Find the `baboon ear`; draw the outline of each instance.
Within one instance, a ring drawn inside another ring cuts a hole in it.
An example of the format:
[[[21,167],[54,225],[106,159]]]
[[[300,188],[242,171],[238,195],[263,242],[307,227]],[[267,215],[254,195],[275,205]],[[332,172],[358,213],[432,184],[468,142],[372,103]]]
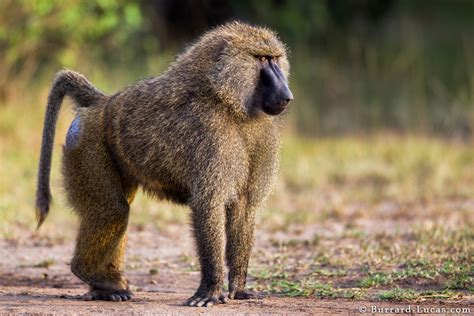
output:
[[[237,112],[241,114],[247,114],[247,110],[245,105],[246,101],[253,90],[253,80],[249,80],[252,76],[253,68],[249,66],[246,60],[241,54],[241,52],[233,47],[231,42],[225,39],[221,39],[215,48],[217,52],[214,62],[209,73],[209,81],[213,90],[222,102],[232,107]]]
[[[218,62],[222,60],[222,58],[225,58],[228,53],[229,47],[230,49],[231,44],[228,40],[224,39],[221,39],[216,43],[212,50],[213,54],[213,60],[216,62]]]
[[[237,76],[238,76],[235,72],[235,63],[234,56],[232,56],[231,44],[222,38],[216,45],[214,50],[216,53],[214,57],[214,62],[209,73],[209,80],[213,89],[220,98],[225,102],[237,102],[238,96],[234,95],[235,91],[234,86],[238,83]]]

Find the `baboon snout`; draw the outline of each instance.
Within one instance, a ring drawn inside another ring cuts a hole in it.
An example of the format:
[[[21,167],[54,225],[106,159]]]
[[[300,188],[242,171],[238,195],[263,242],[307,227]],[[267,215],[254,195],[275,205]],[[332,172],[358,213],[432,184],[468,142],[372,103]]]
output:
[[[294,99],[293,95],[286,82],[279,82],[281,83],[269,89],[267,96],[263,102],[263,108],[262,108],[264,112],[270,115],[279,115],[285,110],[288,105],[290,101]]]
[[[277,63],[270,59],[263,67],[261,71],[260,81],[262,94],[262,110],[269,115],[277,115],[283,112],[286,108],[289,102],[294,99],[293,95],[288,86],[288,83],[283,73]]]
[[[294,99],[293,95],[286,83],[284,86],[284,87],[281,92],[280,99],[280,106],[286,107],[290,101]]]
[[[266,111],[264,106],[264,110],[267,114],[276,115],[277,115],[283,112],[286,108],[291,100],[293,100],[293,95],[291,91],[286,84],[285,84],[283,88],[279,92],[275,98],[275,103],[274,105],[266,106],[267,110]],[[268,108],[270,108],[270,111],[268,111]]]

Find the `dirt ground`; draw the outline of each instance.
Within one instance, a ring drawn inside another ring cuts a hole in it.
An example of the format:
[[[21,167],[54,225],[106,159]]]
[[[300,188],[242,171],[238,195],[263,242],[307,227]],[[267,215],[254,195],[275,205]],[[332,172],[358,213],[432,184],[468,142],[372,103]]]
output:
[[[135,295],[133,301],[117,303],[97,301],[83,301],[74,297],[86,292],[86,287],[69,272],[69,262],[74,246],[72,241],[53,241],[33,235],[28,238],[0,241],[0,314],[10,313],[97,314],[112,314],[179,313],[192,314],[196,313],[267,314],[342,314],[346,315],[366,313],[371,313],[373,308],[407,308],[409,305],[412,311],[429,311],[425,308],[462,308],[474,315],[474,301],[472,296],[467,295],[456,301],[438,301],[400,302],[333,299],[310,297],[286,297],[275,294],[267,294],[264,298],[245,301],[234,301],[209,308],[190,308],[182,305],[198,285],[199,271],[195,264],[195,256],[189,232],[184,233],[178,228],[159,233],[153,229],[131,230],[129,237],[129,246],[126,262],[126,275],[130,282]],[[261,253],[269,250],[272,246],[269,238],[264,237],[257,240],[255,252]]]
[[[437,314],[436,309],[447,309],[454,308],[453,312],[449,313],[444,312],[441,314],[462,314],[456,310],[468,309],[473,312],[474,307],[461,302],[440,305],[431,303],[419,303],[415,304],[359,301],[306,298],[271,297],[262,299],[243,301],[236,301],[207,308],[203,307],[199,308],[186,307],[181,304],[190,293],[178,289],[176,294],[162,290],[157,292],[147,291],[136,292],[136,297],[130,302],[123,302],[117,303],[97,301],[87,302],[62,298],[64,293],[75,295],[82,291],[75,289],[38,288],[32,287],[0,286],[0,313],[57,314],[85,314],[89,315],[106,314],[206,314],[303,314],[326,315],[340,314],[345,315],[372,314],[372,308],[383,309],[394,309],[382,314],[397,314],[395,309],[407,308],[409,305],[412,311],[425,311],[431,308],[433,313],[422,312],[425,314]]]

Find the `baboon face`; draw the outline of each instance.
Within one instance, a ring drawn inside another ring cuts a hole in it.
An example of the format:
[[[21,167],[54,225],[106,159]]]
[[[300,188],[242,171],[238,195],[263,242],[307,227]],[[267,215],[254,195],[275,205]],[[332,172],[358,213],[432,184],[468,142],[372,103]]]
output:
[[[219,40],[214,37],[208,39],[218,47],[219,54],[215,57],[210,74],[210,81],[214,89],[225,103],[232,106],[235,111],[246,116],[262,113],[269,115],[277,115],[284,111],[293,96],[288,86],[289,65],[284,44],[279,40],[275,33],[265,28],[255,27],[238,23],[232,23],[219,30]]]
[[[254,106],[260,109],[267,114],[272,115],[278,115],[286,108],[289,102],[294,98],[288,86],[287,80],[278,63],[279,56],[255,56],[258,59],[259,75],[258,83],[253,97],[254,99]]]

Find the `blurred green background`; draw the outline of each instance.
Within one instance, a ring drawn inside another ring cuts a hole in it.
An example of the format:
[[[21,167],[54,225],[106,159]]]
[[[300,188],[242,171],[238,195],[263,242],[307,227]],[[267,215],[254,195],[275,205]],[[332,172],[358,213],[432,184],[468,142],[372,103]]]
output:
[[[41,239],[52,245],[71,242],[75,236],[78,220],[69,210],[61,189],[60,164],[61,146],[72,118],[71,107],[65,104],[58,122],[52,168],[52,192],[55,199],[50,216],[39,232],[35,232],[34,197],[42,128],[47,96],[55,73],[64,67],[81,72],[103,91],[112,93],[144,77],[159,75],[185,46],[210,27],[236,19],[267,26],[277,31],[290,50],[291,86],[295,98],[286,117],[279,176],[269,201],[259,214],[259,238],[267,236],[266,251],[257,253],[251,264],[252,286],[286,295],[330,297],[423,300],[427,298],[455,299],[474,292],[474,216],[474,0],[294,0],[194,0],[97,0],[0,0],[0,241],[6,240],[12,245],[32,244]],[[173,236],[189,221],[186,209],[164,202],[156,202],[139,193],[133,204],[130,222],[131,238],[142,230]],[[147,273],[140,258],[128,258],[140,273]],[[62,263],[42,257],[43,262]]]
[[[401,0],[264,0],[260,1],[240,0],[198,0],[194,1],[152,0],[101,0],[97,1],[65,0],[1,0],[0,5],[0,107],[22,96],[25,90],[31,93],[47,88],[55,72],[62,67],[71,68],[83,73],[105,91],[112,92],[143,77],[159,74],[185,45],[210,27],[235,19],[270,27],[278,32],[291,51],[292,76],[291,83],[296,99],[290,112],[289,125],[296,132],[308,135],[327,135],[371,132],[389,130],[399,133],[413,132],[466,140],[472,137],[474,122],[474,3],[470,0],[441,0],[423,1]],[[37,107],[44,103],[44,99],[37,99]]]

